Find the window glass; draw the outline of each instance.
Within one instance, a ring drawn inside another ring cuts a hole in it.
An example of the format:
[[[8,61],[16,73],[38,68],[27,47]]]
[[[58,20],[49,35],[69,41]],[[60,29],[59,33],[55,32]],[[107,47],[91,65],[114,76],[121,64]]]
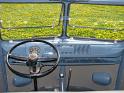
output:
[[[25,39],[33,37],[45,37],[54,36],[58,36],[61,32],[59,21],[60,14],[61,10],[61,4],[0,4],[0,19],[2,22],[2,28],[3,26],[2,33],[2,38],[5,39]],[[31,27],[33,28],[30,28]]]
[[[72,4],[70,10],[70,17],[68,31],[68,35],[72,37],[85,37],[92,38],[112,40],[124,40],[124,6],[120,6],[104,5],[100,5],[82,4]]]

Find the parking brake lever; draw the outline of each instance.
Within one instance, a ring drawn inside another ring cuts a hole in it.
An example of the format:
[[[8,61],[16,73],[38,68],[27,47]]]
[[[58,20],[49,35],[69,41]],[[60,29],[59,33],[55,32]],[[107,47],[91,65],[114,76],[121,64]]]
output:
[[[71,77],[72,71],[72,69],[70,67],[68,74],[69,72],[68,76],[68,80],[66,89],[68,92],[69,89]]]

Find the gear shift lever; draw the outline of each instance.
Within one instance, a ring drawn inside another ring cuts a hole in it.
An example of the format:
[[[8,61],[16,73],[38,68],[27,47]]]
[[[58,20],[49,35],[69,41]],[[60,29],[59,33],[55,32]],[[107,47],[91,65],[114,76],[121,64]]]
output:
[[[69,89],[71,77],[72,71],[71,67],[69,70],[68,79],[68,81],[66,89],[68,92]]]

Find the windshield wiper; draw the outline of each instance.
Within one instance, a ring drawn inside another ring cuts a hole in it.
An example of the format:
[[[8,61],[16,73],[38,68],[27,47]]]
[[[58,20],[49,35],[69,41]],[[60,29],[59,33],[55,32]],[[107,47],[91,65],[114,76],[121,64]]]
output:
[[[3,27],[1,28],[4,29],[9,29],[7,30],[16,29],[24,29],[28,28],[26,29],[31,28],[54,28],[54,26],[25,26],[23,27],[5,27],[7,28]]]
[[[118,29],[110,28],[98,27],[87,26],[83,26],[71,25],[70,24],[67,26],[70,26],[74,28],[89,28],[94,29],[107,30],[119,31],[123,31],[124,29],[124,28],[122,29]]]

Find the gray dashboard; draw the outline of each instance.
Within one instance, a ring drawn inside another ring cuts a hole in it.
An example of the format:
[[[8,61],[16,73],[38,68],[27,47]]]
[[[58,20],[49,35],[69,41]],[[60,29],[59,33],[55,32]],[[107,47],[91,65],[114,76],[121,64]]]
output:
[[[120,43],[112,42],[95,41],[87,40],[83,40],[67,39],[63,40],[56,38],[52,40],[46,40],[49,42],[55,45],[59,51],[60,55],[60,61],[61,65],[64,64],[64,65],[81,64],[113,64],[119,63],[121,60],[122,53],[124,49],[124,48]],[[51,51],[52,52],[49,46],[46,45],[38,42],[38,43],[34,44],[36,45],[32,44],[31,43],[23,46],[19,49],[20,51],[16,53],[20,53],[23,52],[23,54],[28,54],[30,46],[38,46],[43,51],[40,54],[40,55],[45,56],[50,56]],[[3,50],[7,52],[11,47],[20,42],[21,41],[14,41],[10,40],[12,41],[6,41],[2,42],[2,44]],[[26,50],[26,51],[23,50],[25,46]]]

